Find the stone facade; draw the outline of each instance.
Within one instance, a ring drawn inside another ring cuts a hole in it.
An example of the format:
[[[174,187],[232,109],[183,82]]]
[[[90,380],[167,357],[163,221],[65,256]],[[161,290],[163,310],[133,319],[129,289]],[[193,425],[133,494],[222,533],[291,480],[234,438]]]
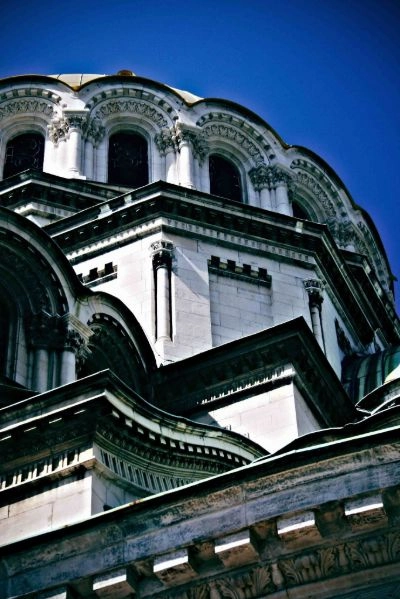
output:
[[[286,145],[264,120],[231,102],[203,99],[123,71],[116,76],[24,76],[0,81],[0,325],[0,596],[27,599],[50,597],[151,597],[189,599],[316,597],[322,598],[394,597],[398,594],[400,478],[398,465],[400,324],[393,307],[392,278],[384,249],[370,217],[357,206],[334,171],[311,151]]]

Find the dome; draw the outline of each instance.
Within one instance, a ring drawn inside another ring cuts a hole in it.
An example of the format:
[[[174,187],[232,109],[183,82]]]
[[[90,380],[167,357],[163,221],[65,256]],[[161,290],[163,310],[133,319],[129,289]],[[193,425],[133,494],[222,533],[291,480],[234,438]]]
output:
[[[79,90],[80,88],[94,80],[111,77],[138,77],[135,73],[127,69],[119,70],[115,75],[105,74],[84,74],[80,73],[74,74],[54,74],[48,75],[48,77],[59,80],[75,90]],[[201,97],[190,92],[169,86],[165,85],[179,95],[186,103],[191,104],[202,99]]]
[[[372,391],[383,384],[388,383],[400,377],[400,344],[382,351],[368,356],[355,358],[351,358],[345,361],[343,371],[343,382],[351,398],[356,403]]]

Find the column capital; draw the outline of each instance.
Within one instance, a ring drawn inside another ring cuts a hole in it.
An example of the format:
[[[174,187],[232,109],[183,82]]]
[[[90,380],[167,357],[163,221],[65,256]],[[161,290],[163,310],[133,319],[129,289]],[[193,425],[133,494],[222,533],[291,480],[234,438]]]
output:
[[[57,145],[59,141],[64,140],[67,138],[69,130],[69,123],[65,118],[61,117],[55,117],[48,126],[48,130],[49,138],[52,141],[54,145]]]
[[[159,240],[153,243],[150,246],[153,263],[153,267],[157,270],[159,268],[166,268],[170,269],[172,264],[173,246],[172,242]]]
[[[193,155],[197,157],[200,163],[203,162],[207,153],[208,147],[207,141],[203,133],[190,126],[177,121],[174,126],[172,136],[176,146],[179,151],[184,143],[190,144],[193,151]]]
[[[293,178],[292,173],[279,165],[268,165],[262,164],[251,169],[248,174],[256,192],[265,189],[272,189],[279,185],[285,184],[283,185],[289,186]]]
[[[101,119],[96,116],[86,121],[83,125],[83,134],[86,139],[92,142],[94,146],[97,146],[103,139],[105,135],[105,128],[102,123]]]
[[[67,109],[62,112],[64,117],[67,121],[69,126],[69,130],[74,129],[82,131],[84,129],[88,119],[88,113],[89,113],[88,109],[80,110]]]
[[[315,305],[320,307],[323,301],[323,291],[325,287],[325,281],[318,279],[307,279],[303,280],[303,284],[306,291],[309,297],[309,302],[311,306]]]
[[[174,151],[174,152],[178,150],[175,138],[175,132],[174,128],[169,128],[167,129],[163,129],[157,134],[156,134],[154,139],[160,153],[160,154],[165,155],[170,151]]]

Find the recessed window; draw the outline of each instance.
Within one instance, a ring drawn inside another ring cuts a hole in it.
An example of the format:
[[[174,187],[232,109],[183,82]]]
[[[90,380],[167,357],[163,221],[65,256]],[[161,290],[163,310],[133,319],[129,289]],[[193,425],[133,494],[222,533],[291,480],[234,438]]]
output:
[[[108,182],[112,184],[125,185],[134,188],[143,186],[147,184],[149,180],[148,171],[148,148],[146,139],[139,134],[128,132],[121,132],[110,136],[109,143],[108,170]]]
[[[220,196],[235,201],[242,202],[242,193],[240,173],[236,166],[230,161],[219,155],[211,155],[209,159],[210,187],[210,194]]]
[[[43,135],[36,133],[29,133],[16,136],[7,143],[3,175],[3,179],[31,168],[42,170],[43,166],[44,150],[44,139]]]
[[[292,202],[292,204],[293,216],[300,219],[305,220],[311,220],[309,216],[305,210],[296,202]]]

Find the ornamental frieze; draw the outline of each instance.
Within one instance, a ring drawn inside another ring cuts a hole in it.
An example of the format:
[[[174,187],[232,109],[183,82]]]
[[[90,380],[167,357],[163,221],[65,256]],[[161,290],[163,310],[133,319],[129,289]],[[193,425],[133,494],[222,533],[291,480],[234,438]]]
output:
[[[5,103],[0,106],[0,120],[9,116],[14,116],[18,114],[35,113],[40,113],[48,117],[52,117],[54,113],[54,107],[50,104],[48,102],[34,99],[19,99]]]
[[[159,127],[164,128],[168,126],[168,122],[160,112],[146,103],[133,100],[111,100],[106,102],[96,110],[95,118],[105,118],[111,115],[121,113],[131,113],[146,117]]]

